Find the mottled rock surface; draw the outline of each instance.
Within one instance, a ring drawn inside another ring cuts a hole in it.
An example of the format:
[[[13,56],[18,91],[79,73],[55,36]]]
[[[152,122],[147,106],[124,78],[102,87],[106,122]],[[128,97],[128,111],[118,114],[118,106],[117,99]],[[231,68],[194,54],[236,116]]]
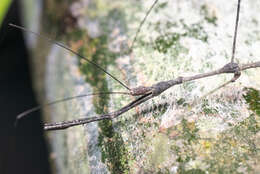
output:
[[[178,85],[168,90],[160,96],[151,100],[111,121],[104,121],[48,133],[54,171],[61,174],[78,173],[205,173],[260,173],[260,105],[260,80],[260,69],[251,69],[243,72],[239,80],[212,93],[211,91],[232,78],[232,74],[215,76]],[[145,22],[138,36],[132,52],[127,54],[128,49],[131,45],[140,23],[153,2],[149,0],[141,1],[130,1],[110,0],[100,1],[81,0],[76,2],[66,3],[45,2],[44,19],[42,29],[44,33],[55,34],[59,40],[86,57],[97,63],[130,87],[135,87],[139,85],[151,85],[159,81],[168,80],[182,76],[193,75],[214,70],[221,67],[230,61],[236,12],[236,1],[212,0],[191,1],[185,0],[162,0],[158,2]],[[42,97],[44,102],[51,101],[71,96],[102,91],[127,91],[121,85],[87,62],[54,45],[46,50],[41,46],[35,57],[46,54],[46,69],[41,62],[35,66],[43,68],[45,73],[44,78],[37,78],[41,83],[39,91],[44,91]],[[45,120],[51,122],[76,119],[82,117],[89,117],[116,110],[127,104],[135,98],[120,95],[96,96],[78,99],[48,108]],[[246,63],[260,60],[260,2],[252,0],[242,1],[235,62]],[[38,45],[43,42],[38,40]]]

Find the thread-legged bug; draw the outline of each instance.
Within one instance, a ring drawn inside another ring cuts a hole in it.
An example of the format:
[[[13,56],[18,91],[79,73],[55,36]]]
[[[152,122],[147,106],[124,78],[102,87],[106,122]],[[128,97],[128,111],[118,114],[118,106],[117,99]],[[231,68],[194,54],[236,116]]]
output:
[[[72,126],[105,119],[113,119],[128,110],[160,94],[172,85],[183,84],[168,90],[157,100],[148,102],[147,106],[155,106],[150,117],[146,116],[139,117],[136,115],[131,119],[129,115],[117,120],[113,124],[110,120],[99,124],[101,134],[100,136],[103,141],[99,144],[102,150],[105,164],[110,164],[110,170],[121,173],[130,169],[134,171],[134,165],[138,168],[137,172],[172,171],[176,170],[173,166],[178,166],[179,171],[185,171],[199,155],[195,153],[197,149],[194,144],[198,144],[202,147],[209,148],[213,143],[208,141],[221,131],[227,129],[228,125],[235,125],[247,117],[248,112],[238,112],[244,109],[240,93],[235,87],[222,91],[224,100],[217,95],[210,99],[204,98],[197,104],[193,106],[192,102],[215,87],[227,81],[233,82],[238,79],[245,69],[259,67],[259,61],[257,61],[257,54],[251,56],[247,59],[240,58],[245,53],[240,53],[238,57],[233,58],[235,47],[235,40],[232,48],[232,36],[236,36],[233,32],[236,25],[235,18],[235,5],[225,5],[220,1],[210,4],[205,1],[197,2],[182,1],[184,2],[164,1],[154,5],[154,10],[144,23],[143,32],[138,35],[136,45],[131,52],[117,59],[126,75],[126,79],[131,78],[131,71],[139,75],[129,81],[131,87],[135,81],[142,81],[147,88],[129,88],[131,94],[142,94],[139,98],[135,99],[129,105],[120,103],[120,108],[111,114],[71,121],[45,125],[47,129],[63,129]],[[93,52],[90,47],[87,53],[94,57],[99,53],[99,58],[111,52],[109,46],[100,45]],[[241,44],[246,43],[254,48],[250,37],[258,38],[258,30],[256,29],[252,35],[248,35],[243,38],[244,42],[236,42]],[[233,77],[215,77],[195,82],[189,81],[201,78],[220,74],[231,73]],[[248,18],[246,23],[257,28],[258,23],[257,18]],[[99,85],[103,88],[118,89],[117,85],[110,81],[105,85]],[[104,19],[106,26],[116,25],[116,22]],[[103,111],[110,104],[106,98],[101,107]],[[105,156],[115,151],[115,157],[120,159],[118,164],[115,158]],[[206,168],[213,159],[207,161],[209,157],[205,157],[203,163]],[[253,9],[257,10],[260,6],[254,5],[248,14],[254,14]],[[209,131],[202,137],[197,132],[205,130]],[[176,144],[170,139],[176,137],[180,144]],[[103,36],[99,39],[106,39],[97,42],[105,42],[110,39]],[[245,28],[240,25],[239,31],[244,34]],[[161,160],[157,160],[156,155],[163,153]],[[117,30],[109,30],[112,38]],[[106,14],[113,16],[116,10]],[[183,153],[181,149],[185,149],[191,153]],[[227,161],[225,165],[231,164],[228,159],[224,157]],[[212,171],[213,168],[208,167],[206,171]],[[102,76],[96,79],[107,80]],[[256,63],[248,63],[248,59],[253,61]],[[205,120],[209,116],[213,121]],[[116,146],[116,142],[121,142],[120,146]],[[226,167],[227,174],[229,171],[230,167]],[[250,0],[246,5],[253,4]],[[164,81],[174,79],[168,83]],[[98,108],[97,113],[102,114]],[[150,159],[143,161],[144,157]],[[76,42],[73,47],[78,47]],[[83,66],[80,71],[85,71]],[[238,110],[235,106],[241,106]],[[171,162],[167,160],[175,158]],[[117,16],[123,15],[118,12]],[[94,69],[92,74],[97,73]],[[159,108],[161,103],[163,109]],[[119,100],[114,98],[114,102]],[[221,130],[221,126],[226,127]],[[134,162],[130,164],[132,158]],[[227,100],[229,95],[231,99]],[[189,9],[189,13],[185,12]]]

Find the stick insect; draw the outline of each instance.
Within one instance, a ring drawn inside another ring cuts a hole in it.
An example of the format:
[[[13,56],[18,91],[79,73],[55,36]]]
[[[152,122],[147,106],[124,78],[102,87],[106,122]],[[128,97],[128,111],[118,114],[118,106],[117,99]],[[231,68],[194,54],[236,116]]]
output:
[[[35,111],[40,109],[43,107],[74,99],[91,95],[110,94],[121,94],[130,95],[138,98],[134,100],[120,109],[113,112],[92,117],[88,118],[82,118],[74,120],[69,121],[65,121],[54,123],[48,123],[44,124],[44,130],[59,130],[68,128],[74,126],[81,125],[102,120],[113,119],[121,115],[131,109],[151,99],[160,95],[165,91],[170,88],[177,85],[203,78],[217,75],[221,74],[230,73],[234,74],[233,78],[226,83],[221,86],[223,86],[236,81],[240,76],[242,71],[247,69],[260,67],[260,61],[252,63],[244,64],[240,65],[234,61],[235,54],[236,48],[236,41],[237,35],[240,10],[240,0],[238,0],[237,7],[235,27],[234,32],[233,39],[233,43],[231,57],[230,61],[222,67],[216,70],[204,73],[202,73],[190,76],[180,76],[171,80],[165,81],[161,81],[150,86],[146,86],[130,87],[125,84],[119,80],[103,68],[96,63],[81,55],[74,51],[70,48],[54,40],[47,38],[42,35],[30,31],[29,32],[34,34],[40,37],[42,37],[48,41],[66,49],[67,50],[73,53],[82,59],[86,61],[105,73],[125,88],[128,92],[120,92],[96,93],[78,96],[71,97],[56,101],[48,103],[42,106],[38,106],[23,112],[17,116],[17,121]],[[158,0],[155,0],[154,2],[146,14],[139,27],[134,38],[133,43],[130,47],[129,54],[133,49],[139,33],[145,21],[149,14],[158,2]],[[10,26],[26,31],[28,30],[23,27],[14,24],[10,24]]]

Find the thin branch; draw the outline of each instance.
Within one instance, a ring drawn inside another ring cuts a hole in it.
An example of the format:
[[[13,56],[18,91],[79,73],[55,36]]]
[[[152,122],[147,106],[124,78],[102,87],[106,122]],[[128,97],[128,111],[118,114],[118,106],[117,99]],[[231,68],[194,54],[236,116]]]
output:
[[[67,46],[59,42],[44,35],[37,33],[25,28],[25,27],[20,26],[10,23],[9,26],[25,31],[33,34],[39,37],[44,39],[49,42],[63,48],[79,57],[91,64],[93,65],[105,73],[109,75],[109,76],[120,84],[128,90],[130,91],[130,88],[124,84],[124,83],[119,80],[114,76],[107,71],[99,65],[96,63],[88,59],[82,55],[73,50]]]
[[[242,0],[238,0],[237,10],[236,21],[234,33],[232,52],[231,63],[235,62],[234,61],[235,52],[236,48],[236,45],[237,31],[239,19],[240,9],[240,1]]]
[[[198,74],[193,76],[181,77],[172,80],[159,82],[149,87],[146,88],[150,90],[150,91],[138,98],[127,105],[116,111],[106,114],[89,118],[83,118],[75,120],[69,121],[65,121],[56,123],[52,123],[44,124],[44,129],[47,130],[56,130],[65,129],[70,127],[84,124],[88,123],[102,120],[107,119],[112,119],[117,117],[131,109],[137,106],[150,99],[159,95],[163,92],[169,88],[179,84],[181,84],[188,81],[191,81],[203,78],[220,74],[229,73],[234,73],[234,77],[231,80],[232,83],[240,77],[240,71],[243,71],[247,69],[255,68],[260,67],[260,61],[255,62],[247,64],[244,64],[240,66],[236,63],[229,63],[217,70],[206,73]],[[139,87],[135,88],[138,89]],[[143,86],[142,89],[144,88]]]

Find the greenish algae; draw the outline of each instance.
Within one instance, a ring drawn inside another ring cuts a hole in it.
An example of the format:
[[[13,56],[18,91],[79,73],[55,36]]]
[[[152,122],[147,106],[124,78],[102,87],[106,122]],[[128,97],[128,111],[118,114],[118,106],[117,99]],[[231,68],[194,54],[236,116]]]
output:
[[[202,25],[202,22],[195,23],[190,25],[185,24],[183,20],[180,21],[185,32],[184,31],[184,35],[183,33],[182,36],[186,36],[200,40],[204,42],[207,42],[208,40],[208,35],[206,31],[204,29]]]
[[[210,173],[214,173],[218,174],[223,173],[255,173],[254,169],[256,169],[259,162],[260,157],[259,142],[256,140],[259,138],[260,126],[260,119],[255,114],[251,114],[249,117],[239,123],[229,130],[224,131],[219,135],[217,139],[210,139],[206,140],[204,139],[200,139],[203,143],[206,154],[200,154],[204,158],[203,162],[208,166],[207,171]],[[251,88],[246,88],[246,94],[244,94],[244,98],[248,103],[251,109],[256,113],[259,108],[259,103],[260,99],[259,95],[259,91]],[[255,164],[251,162],[254,160]]]
[[[172,50],[172,46],[178,47],[176,46],[180,45],[179,42],[180,38],[180,34],[176,33],[168,33],[164,35],[162,35],[160,36],[155,39],[154,44],[154,48],[159,52],[163,53],[167,53],[168,49],[171,48]]]
[[[188,144],[195,143],[197,142],[199,138],[199,134],[198,133],[199,129],[196,127],[195,122],[187,122],[187,120],[183,119],[181,124],[182,128],[182,136],[181,134],[182,139],[186,140]]]
[[[154,23],[150,22],[149,25],[154,28],[154,31],[156,31],[161,34],[158,35],[152,43],[151,43],[144,41],[141,37],[137,40],[141,46],[148,45],[152,44],[154,49],[156,49],[158,52],[166,54],[169,50],[179,50],[180,53],[184,48],[187,52],[188,50],[184,46],[180,44],[180,39],[185,37],[189,37],[194,38],[200,40],[204,42],[208,42],[208,35],[206,31],[205,31],[203,27],[205,23],[208,23],[217,26],[217,18],[215,14],[211,14],[208,9],[206,5],[202,5],[200,10],[200,14],[205,17],[198,22],[191,24],[186,24],[183,19],[181,19],[177,22],[172,22],[171,20],[167,21],[167,20],[163,23],[160,21]],[[166,7],[168,3],[166,2],[162,2],[164,3],[159,4],[155,7],[154,11],[158,13]],[[175,32],[167,31],[174,27],[181,27],[183,31],[179,32]],[[162,27],[165,31],[162,32]],[[178,54],[175,55],[178,56]]]
[[[160,3],[158,2],[156,6],[155,6],[153,10],[155,11],[153,12],[160,13],[160,10],[162,10],[167,7],[168,3],[169,2],[164,2]]]
[[[250,117],[240,123],[230,130],[226,131],[219,135],[218,139],[211,141],[209,150],[211,154],[206,156],[205,161],[210,167],[206,170],[211,173],[253,173],[254,164],[250,162],[254,161],[259,163],[260,151],[256,144],[257,138],[257,134],[260,130],[259,125],[259,118],[256,122],[255,116],[251,115]]]
[[[202,109],[205,114],[208,115],[213,114],[217,114],[218,112],[218,110],[213,107],[209,105],[208,99],[203,99],[202,104],[203,102],[202,107]]]
[[[259,90],[257,90],[253,88],[246,88],[243,90],[247,92],[246,93],[244,96],[245,99],[248,104],[249,104],[249,108],[253,111],[259,116],[260,116],[260,94]]]
[[[110,173],[128,173],[129,169],[128,158],[128,154],[127,150],[124,145],[121,135],[114,130],[112,120],[105,120],[98,123],[99,129],[98,145],[100,146],[102,155],[102,161],[108,166]],[[80,53],[88,57],[92,61],[96,63],[100,66],[105,69],[110,65],[113,65],[118,54],[113,52],[109,51],[108,46],[108,37],[109,31],[104,32],[106,33],[98,37],[94,38],[88,38],[88,44],[80,48]],[[81,62],[80,71],[86,76],[85,80],[93,87],[93,92],[96,93],[101,91],[104,92],[108,92],[108,85],[106,79],[106,74],[91,64]],[[94,96],[93,101],[94,106],[97,114],[103,114],[108,112],[109,100],[109,95],[103,95],[101,96]],[[105,22],[107,21],[115,15],[123,17],[123,14],[114,14],[117,13],[122,13],[116,9],[112,9],[109,13],[105,19],[99,19],[106,23],[100,24],[103,26],[109,25]]]
[[[72,2],[66,0],[66,2],[47,2],[47,4],[49,11],[44,12],[45,14],[45,18],[48,19],[48,23],[45,27],[50,25],[58,27],[52,27],[51,30],[46,28],[45,30],[55,34],[56,38],[64,40],[67,42],[69,41],[73,49],[90,60],[96,63],[106,70],[109,65],[115,65],[115,61],[119,53],[111,52],[108,48],[108,38],[112,31],[108,23],[114,20],[121,21],[121,26],[118,26],[126,30],[126,25],[124,13],[116,8],[107,7],[103,9],[104,2],[100,1],[88,4],[93,8],[87,11],[89,18],[98,19],[103,33],[99,37],[91,38],[88,36],[87,32],[75,27],[75,19],[69,15],[68,8]],[[105,120],[98,123],[99,129],[98,145],[100,146],[102,156],[102,160],[107,166],[111,173],[128,173],[129,169],[128,162],[129,160],[128,153],[124,145],[121,135],[114,130],[112,120]],[[102,92],[108,92],[107,75],[99,69],[91,64],[78,57],[79,59],[79,68],[81,73],[85,75],[85,80],[93,89],[93,93]],[[95,108],[95,112],[98,114],[108,113],[109,95],[93,96],[93,104]],[[57,11],[53,14],[54,9],[57,5],[57,3],[61,6],[61,10]],[[65,19],[69,19],[70,23],[65,23]],[[98,12],[102,10],[102,15]]]
[[[219,135],[217,139],[206,139],[199,136],[198,130],[193,122],[189,123],[185,120],[181,121],[183,122],[175,128],[172,128],[167,134],[173,132],[177,135],[173,142],[171,139],[169,142],[171,145],[171,150],[177,157],[175,164],[178,164],[178,173],[182,173],[184,174],[193,172],[204,173],[204,171],[211,173],[221,174],[222,173],[254,173],[254,165],[259,164],[260,155],[259,144],[257,144],[258,135],[260,130],[259,123],[260,120],[255,117],[255,115],[251,115],[250,117],[243,121],[229,130],[225,131]],[[196,161],[198,167],[203,167],[203,169],[187,169],[187,165],[188,167],[192,161]],[[176,144],[176,142],[182,142],[180,146],[180,143]],[[255,160],[255,164],[251,162]]]
[[[141,46],[147,46],[152,45],[153,48],[159,52],[164,54],[168,53],[169,50],[177,52],[174,54],[176,58],[180,53],[187,53],[188,49],[180,43],[180,39],[187,37],[193,38],[206,42],[208,41],[208,35],[204,29],[202,25],[203,22],[201,20],[200,22],[188,25],[181,19],[178,23],[169,21],[164,24],[163,24],[159,22],[150,25],[154,28],[154,31],[156,31],[161,34],[158,35],[152,42],[148,42],[144,41],[141,37],[138,41]],[[172,27],[176,27],[179,26],[183,29],[182,30],[181,32],[167,32],[163,33],[159,30],[162,28],[170,29]]]
[[[195,122],[188,122],[184,118],[181,123],[173,127],[167,129],[164,134],[168,135],[167,141],[170,145],[170,153],[174,153],[177,157],[176,161],[173,161],[173,165],[178,165],[178,173],[204,173],[206,172],[219,174],[224,173],[256,173],[259,166],[260,152],[259,148],[260,144],[259,145],[260,120],[257,114],[251,114],[249,117],[235,125],[231,125],[232,128],[224,131],[215,138],[205,138],[200,136],[199,130],[196,126]],[[247,101],[254,112],[257,110],[260,99],[259,96],[259,91],[247,87],[244,97]],[[192,162],[197,168],[190,169]],[[185,101],[180,99],[179,104],[182,105]],[[160,169],[163,173],[167,173],[165,169]],[[213,114],[210,111],[209,115]]]

